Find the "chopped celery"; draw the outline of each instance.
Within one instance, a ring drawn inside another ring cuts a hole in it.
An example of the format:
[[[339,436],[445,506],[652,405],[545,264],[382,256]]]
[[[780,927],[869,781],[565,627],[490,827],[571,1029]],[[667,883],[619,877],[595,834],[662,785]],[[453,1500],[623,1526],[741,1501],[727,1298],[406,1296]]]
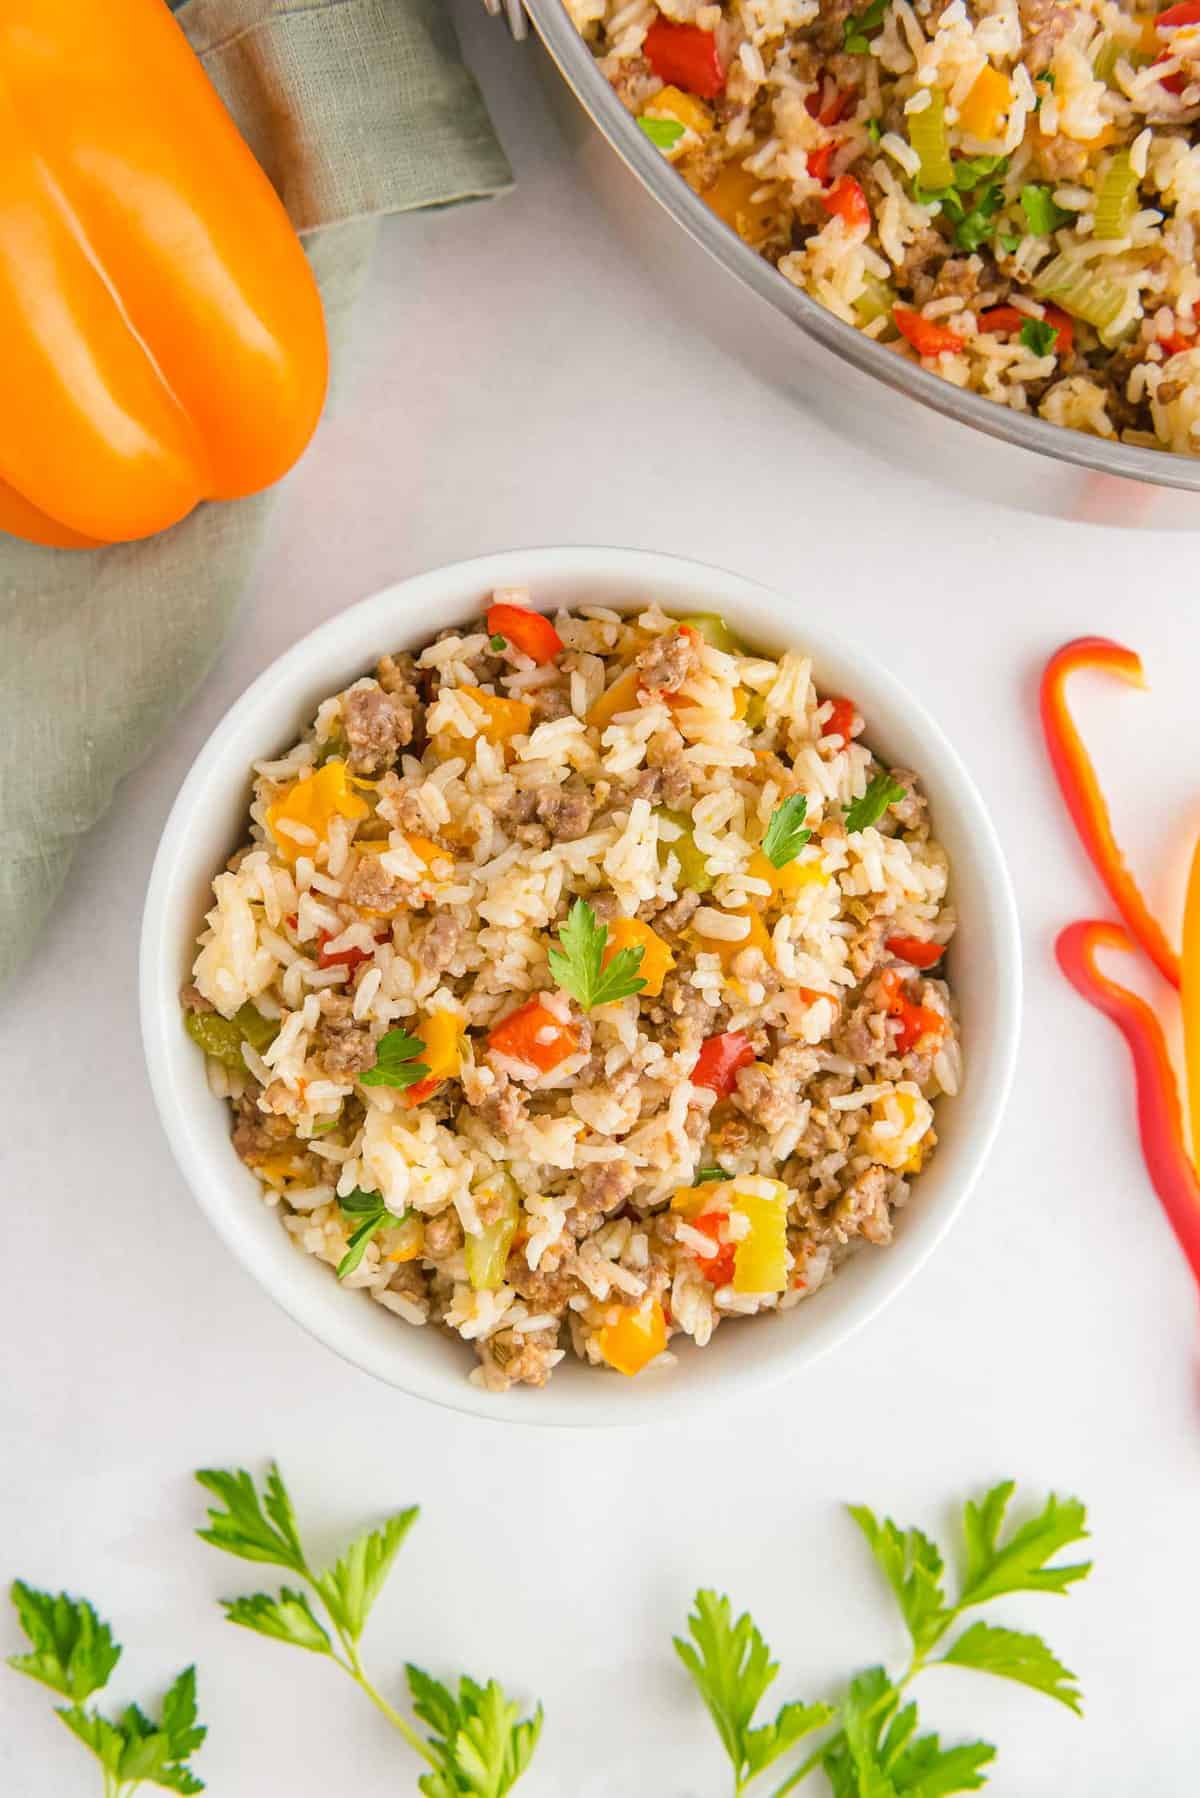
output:
[[[483,1226],[477,1234],[468,1234],[465,1239],[464,1256],[469,1281],[474,1290],[494,1289],[503,1283],[509,1253],[519,1220],[520,1210],[515,1184],[508,1175],[499,1174],[478,1189],[480,1196],[498,1197],[502,1207],[497,1217]]]
[[[185,1027],[189,1035],[205,1053],[228,1067],[243,1070],[245,1066],[241,1050],[243,1037],[236,1021],[226,1019],[216,1012],[200,1013],[190,1011],[185,1013]]]
[[[954,178],[945,119],[945,94],[939,89],[930,91],[930,104],[922,110],[908,115],[909,142],[920,159],[920,184],[927,189],[939,189],[951,186]]]
[[[1093,235],[1098,239],[1118,239],[1127,235],[1137,209],[1138,195],[1138,177],[1132,166],[1129,150],[1121,149],[1114,154],[1098,188]]]
[[[881,317],[891,321],[893,309],[898,296],[891,286],[870,272],[864,274],[863,290],[853,304],[854,310],[860,326],[867,326]]]
[[[1126,284],[1099,273],[1065,253],[1059,253],[1035,278],[1033,285],[1038,297],[1051,299],[1073,316],[1092,324],[1108,347],[1123,334],[1112,330],[1119,317],[1126,311],[1129,297]]]
[[[702,613],[683,617],[678,622],[697,631],[707,644],[720,651],[731,654],[745,654],[745,644],[729,628],[723,618],[719,614]]]
[[[715,878],[709,873],[706,858],[695,844],[691,819],[689,813],[657,807],[657,815],[678,827],[682,834],[668,843],[660,839],[658,849],[660,864],[665,865],[668,855],[675,854],[680,866],[680,882],[683,887],[701,894],[711,891]]]

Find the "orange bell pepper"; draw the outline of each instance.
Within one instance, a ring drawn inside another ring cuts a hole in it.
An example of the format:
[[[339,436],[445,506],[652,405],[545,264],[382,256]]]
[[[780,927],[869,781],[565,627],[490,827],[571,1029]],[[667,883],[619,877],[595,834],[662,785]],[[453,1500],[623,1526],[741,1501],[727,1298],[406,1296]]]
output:
[[[1068,676],[1078,668],[1103,669],[1140,688],[1146,686],[1141,660],[1136,653],[1106,638],[1086,637],[1069,642],[1050,659],[1042,679],[1040,700],[1042,721],[1050,759],[1068,809],[1087,854],[1131,932],[1166,979],[1177,988],[1180,983],[1179,960],[1144,899],[1114,837],[1109,814],[1093,766],[1066,704],[1065,688]]]
[[[75,548],[145,537],[180,520],[203,499],[236,498],[272,484],[296,461],[316,425],[327,384],[327,349],[320,297],[302,249],[279,199],[241,137],[163,0],[9,0],[0,13],[0,340],[4,342],[5,404],[0,436],[0,529],[46,544]]]

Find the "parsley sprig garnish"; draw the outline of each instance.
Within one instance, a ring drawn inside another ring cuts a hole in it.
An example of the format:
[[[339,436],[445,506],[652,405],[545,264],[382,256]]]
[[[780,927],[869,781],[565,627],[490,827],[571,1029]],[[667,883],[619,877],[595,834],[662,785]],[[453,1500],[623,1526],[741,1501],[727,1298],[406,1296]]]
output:
[[[598,921],[591,906],[584,899],[576,899],[571,906],[566,920],[559,933],[559,948],[551,948],[548,953],[550,970],[556,983],[574,998],[585,1012],[627,997],[641,990],[647,983],[637,974],[645,951],[641,945],[619,949],[603,963],[608,934],[606,926]]]
[[[203,1540],[240,1559],[281,1566],[306,1584],[308,1591],[283,1586],[277,1594],[259,1593],[224,1602],[229,1622],[332,1660],[362,1691],[428,1767],[416,1783],[426,1798],[503,1798],[528,1767],[539,1738],[543,1714],[540,1706],[526,1719],[495,1680],[483,1687],[464,1674],[455,1693],[411,1663],[405,1669],[414,1715],[428,1730],[426,1737],[378,1691],[364,1668],[360,1645],[366,1622],[419,1511],[415,1505],[395,1513],[377,1529],[358,1536],[330,1569],[314,1571],[302,1543],[293,1505],[277,1466],[270,1467],[261,1495],[246,1470],[203,1470],[195,1478],[224,1508],[209,1508],[209,1527],[197,1532]]]
[[[396,1214],[389,1210],[380,1194],[357,1188],[338,1201],[343,1217],[357,1225],[347,1241],[347,1249],[336,1269],[336,1276],[340,1281],[356,1269],[362,1261],[367,1245],[380,1230],[398,1225],[405,1221],[408,1212]]]
[[[101,1764],[104,1798],[127,1798],[139,1786],[148,1783],[180,1794],[200,1794],[205,1786],[186,1763],[203,1744],[207,1731],[197,1720],[195,1668],[191,1666],[179,1675],[164,1697],[157,1722],[133,1702],[113,1718],[85,1706],[88,1699],[106,1686],[123,1652],[90,1602],[37,1590],[17,1580],[9,1593],[31,1652],[10,1657],[8,1665],[71,1701],[55,1713]]]
[[[965,1667],[1023,1683],[1080,1713],[1078,1681],[1039,1636],[976,1620],[942,1647],[964,1613],[1003,1595],[1019,1592],[1063,1592],[1090,1572],[1091,1562],[1050,1565],[1058,1551],[1087,1536],[1085,1508],[1076,1500],[1049,1497],[1041,1512],[1000,1540],[1014,1484],[1004,1481],[977,1503],[968,1500],[963,1509],[964,1571],[956,1600],[945,1592],[943,1556],[919,1528],[904,1530],[861,1505],[850,1508],[899,1606],[912,1644],[909,1665],[896,1679],[879,1665],[856,1675],[837,1704],[787,1702],[770,1722],[754,1724],[755,1714],[779,1670],[761,1633],[747,1613],[735,1619],[729,1599],[710,1590],[698,1591],[688,1623],[690,1640],[675,1638],[676,1651],[701,1693],[733,1768],[735,1798],[801,1739],[832,1724],[837,1727],[776,1787],[772,1798],[783,1798],[820,1766],[838,1798],[926,1798],[979,1789],[996,1750],[983,1740],[943,1748],[937,1733],[918,1735],[918,1709],[905,1690],[929,1666]]]
[[[1019,342],[1035,355],[1041,357],[1052,352],[1059,334],[1059,328],[1048,321],[1030,318],[1023,323],[1019,332]]]
[[[906,796],[907,789],[893,780],[889,772],[881,772],[872,778],[864,794],[854,801],[846,811],[844,821],[846,831],[850,834],[862,831],[880,820],[890,805]]]
[[[359,1075],[360,1084],[368,1086],[384,1086],[404,1090],[428,1076],[428,1066],[415,1059],[425,1051],[425,1045],[419,1038],[411,1037],[402,1029],[389,1030],[378,1042],[375,1063]]]
[[[779,869],[790,863],[811,838],[811,829],[803,828],[807,813],[807,796],[798,793],[782,801],[773,811],[763,840],[763,852],[775,868]]]

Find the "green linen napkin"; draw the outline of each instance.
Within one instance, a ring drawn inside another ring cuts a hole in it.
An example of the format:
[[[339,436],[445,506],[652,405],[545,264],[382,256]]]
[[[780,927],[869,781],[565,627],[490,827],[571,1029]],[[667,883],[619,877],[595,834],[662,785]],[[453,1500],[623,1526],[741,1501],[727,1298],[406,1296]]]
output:
[[[214,661],[251,572],[271,500],[270,493],[233,504],[204,506],[158,539],[81,554],[0,541],[0,983],[25,959],[63,882],[77,841],[108,808],[116,783],[135,766]],[[321,288],[334,349],[367,270],[379,218],[385,213],[497,194],[512,182],[473,80],[463,65],[443,0],[185,0],[177,17],[301,232]]]

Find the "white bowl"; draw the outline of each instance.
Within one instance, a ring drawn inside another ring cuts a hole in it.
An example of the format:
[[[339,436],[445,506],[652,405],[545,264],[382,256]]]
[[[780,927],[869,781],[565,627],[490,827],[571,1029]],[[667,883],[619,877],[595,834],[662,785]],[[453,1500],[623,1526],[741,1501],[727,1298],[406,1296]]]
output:
[[[563,548],[508,552],[461,563],[406,580],[330,619],[269,667],[231,709],[198,756],[171,811],[154,865],[144,915],[140,962],[142,1028],[152,1088],[174,1156],[205,1213],[237,1257],[286,1312],[346,1359],[410,1394],[495,1419],[578,1426],[663,1419],[799,1371],[874,1316],[929,1256],[964,1202],[993,1144],[1012,1077],[1020,1025],[1020,945],[1010,881],[987,809],[951,746],[921,706],[881,666],[825,627],[824,611],[718,569],[655,553],[615,549]],[[361,1294],[340,1289],[327,1266],[297,1251],[230,1144],[228,1107],[208,1090],[203,1059],[182,1028],[177,993],[188,976],[212,878],[242,839],[252,761],[283,751],[303,732],[319,701],[371,668],[380,653],[427,642],[438,630],[476,616],[493,587],[527,584],[542,609],[591,603],[631,610],[652,599],[671,612],[719,611],[745,639],[769,652],[802,645],[822,690],[852,695],[867,720],[866,741],[894,764],[918,770],[929,796],[936,833],[949,853],[960,924],[950,959],[967,1067],[963,1091],[938,1107],[939,1154],[917,1182],[890,1248],[853,1255],[823,1291],[780,1317],[727,1324],[703,1351],[683,1342],[675,1364],[648,1370],[634,1379],[564,1361],[545,1390],[490,1395],[467,1382],[475,1360],[471,1347],[436,1330],[409,1326]]]

